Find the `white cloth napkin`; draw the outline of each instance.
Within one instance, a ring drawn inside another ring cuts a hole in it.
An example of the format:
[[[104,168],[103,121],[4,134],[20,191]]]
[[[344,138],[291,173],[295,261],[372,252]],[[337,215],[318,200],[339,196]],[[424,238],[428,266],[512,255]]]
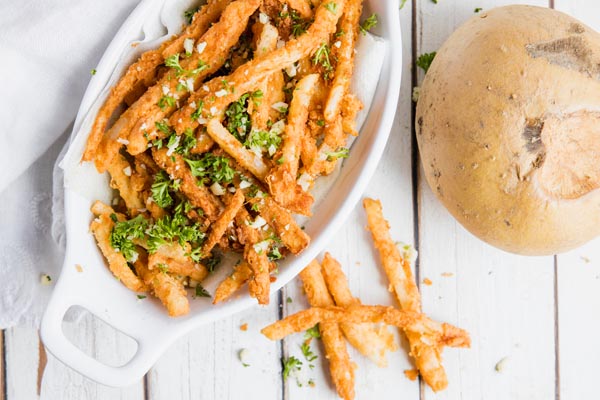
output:
[[[22,1],[0,0],[0,92],[1,96],[0,111],[0,282],[0,328],[21,324],[37,326],[53,285],[41,285],[41,276],[46,273],[53,279],[58,278],[64,251],[64,241],[62,237],[62,191],[60,182],[56,182],[53,195],[53,169],[55,161],[70,132],[72,123],[93,69],[110,41],[127,16],[136,5],[138,0],[50,0]],[[55,180],[60,178],[60,174],[55,173]]]

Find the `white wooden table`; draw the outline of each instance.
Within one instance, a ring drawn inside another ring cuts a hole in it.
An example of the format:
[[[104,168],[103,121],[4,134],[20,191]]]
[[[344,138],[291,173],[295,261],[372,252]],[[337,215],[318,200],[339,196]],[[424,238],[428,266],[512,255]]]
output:
[[[473,344],[470,350],[445,350],[445,364],[451,384],[446,391],[436,394],[419,382],[406,379],[402,371],[413,367],[404,350],[390,354],[388,369],[379,369],[351,349],[351,355],[357,365],[357,399],[556,399],[583,400],[600,398],[600,393],[596,388],[600,371],[600,239],[572,252],[555,257],[528,258],[511,255],[492,248],[467,233],[436,200],[422,177],[413,135],[411,90],[423,77],[412,66],[417,55],[436,50],[453,30],[472,15],[478,6],[484,9],[515,2],[549,6],[567,12],[600,31],[600,2],[592,0],[440,0],[437,5],[430,0],[408,0],[401,12],[405,64],[397,67],[403,78],[400,104],[388,147],[366,194],[381,199],[396,239],[415,244],[420,254],[416,274],[420,282],[429,277],[431,285],[421,285],[424,310],[434,318],[458,325],[471,333]],[[322,349],[317,347],[317,367],[308,374],[316,382],[314,387],[298,387],[293,379],[282,379],[282,358],[294,355],[300,358],[301,335],[293,336],[281,343],[269,342],[258,333],[260,328],[284,315],[307,306],[295,280],[273,297],[271,307],[258,307],[199,329],[178,342],[164,355],[142,381],[125,389],[108,388],[85,379],[45,354],[34,329],[10,328],[1,335],[0,399],[17,400],[42,399],[125,399],[129,400],[228,399],[333,399],[337,396],[331,386]],[[343,229],[332,238],[328,250],[342,262],[350,279],[351,289],[367,304],[393,304],[365,229],[366,222],[362,208],[358,206]],[[64,326],[69,336],[85,350],[106,363],[124,362],[132,352],[131,344],[112,330],[88,317],[81,322]],[[250,351],[250,367],[244,367],[237,357],[243,347]],[[506,361],[500,373],[494,367],[504,357]],[[247,332],[239,329],[244,322],[248,324]]]

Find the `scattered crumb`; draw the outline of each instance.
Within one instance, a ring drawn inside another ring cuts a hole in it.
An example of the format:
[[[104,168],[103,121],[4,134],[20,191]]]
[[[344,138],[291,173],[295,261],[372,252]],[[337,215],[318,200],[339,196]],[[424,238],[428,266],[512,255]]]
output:
[[[308,384],[309,386],[314,388],[316,386],[314,380],[310,379],[308,382]]]
[[[240,328],[241,331],[247,331],[248,329],[248,325],[249,324],[245,323],[241,325]]]
[[[424,278],[422,282],[424,282],[422,283],[428,286],[431,286],[432,285],[432,281],[428,278]]]
[[[79,273],[83,272],[83,269],[81,265],[80,264],[76,264],[75,266],[75,270],[76,268],[77,272],[81,272]]]
[[[588,262],[589,264],[591,260],[588,257],[584,256],[580,256],[580,257],[583,262],[587,264]]]
[[[508,360],[508,357],[504,357],[496,363],[495,368],[496,371],[501,373],[502,372],[506,369]]]
[[[270,276],[270,282],[272,283],[276,282],[277,278],[278,277],[273,276]]]
[[[444,272],[440,275],[443,277],[450,277],[454,276],[454,273],[450,272]]]
[[[46,286],[51,284],[52,280],[52,279],[49,275],[45,274],[42,274],[40,277],[40,282],[41,284]]]
[[[418,375],[418,371],[415,369],[412,369],[408,370],[404,370],[404,373],[407,378],[412,381],[414,381],[417,379]]]
[[[361,264],[361,263],[357,261],[356,263],[355,261],[355,265],[360,266]]]

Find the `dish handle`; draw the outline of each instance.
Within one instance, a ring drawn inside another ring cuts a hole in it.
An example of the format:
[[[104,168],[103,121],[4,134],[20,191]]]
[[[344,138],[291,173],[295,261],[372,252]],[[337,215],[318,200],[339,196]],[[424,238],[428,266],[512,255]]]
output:
[[[119,323],[110,323],[101,317],[102,311],[94,309],[94,305],[84,299],[79,299],[75,296],[68,295],[68,284],[63,273],[55,289],[57,293],[50,300],[41,324],[40,333],[42,341],[49,352],[67,366],[97,382],[110,386],[117,387],[127,386],[136,383],[154,363],[162,350],[157,345],[160,341],[155,332],[148,330],[134,329],[119,329]],[[66,313],[72,306],[80,306],[115,329],[125,334],[136,342],[137,346],[135,353],[129,361],[120,366],[109,366],[90,356],[74,345],[65,335],[62,325]]]

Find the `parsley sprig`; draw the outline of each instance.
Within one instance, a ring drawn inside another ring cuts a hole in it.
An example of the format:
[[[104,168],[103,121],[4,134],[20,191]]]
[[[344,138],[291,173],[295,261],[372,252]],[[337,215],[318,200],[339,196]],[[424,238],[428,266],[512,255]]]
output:
[[[230,165],[228,157],[213,155],[215,154],[209,152],[202,155],[202,157],[198,159],[185,159],[191,170],[193,176],[198,177],[201,183],[205,184],[209,181],[220,183],[228,183],[232,182],[236,172]]]
[[[165,59],[165,65],[175,70],[177,77],[183,76],[194,77],[203,71],[209,68],[208,64],[201,60],[199,60],[197,67],[191,70],[187,70],[183,68],[180,64],[179,60],[181,54],[177,53],[170,56]]]
[[[115,223],[110,236],[110,245],[117,251],[121,252],[127,261],[133,261],[136,259],[138,254],[134,240],[144,238],[144,234],[148,226],[148,221],[141,215],[127,221],[122,221],[116,222],[116,216],[114,213],[111,217]]]
[[[436,55],[436,52],[432,52],[430,53],[426,53],[422,54],[417,58],[416,65],[422,69],[426,74],[430,67]]]
[[[344,147],[340,147],[334,151],[324,153],[327,157],[327,161],[333,161],[337,159],[344,158],[348,158],[349,154],[349,150]]]
[[[315,52],[313,58],[313,65],[321,65],[325,72],[324,75],[324,79],[328,80],[329,75],[332,71],[333,67],[331,63],[331,52],[330,48],[327,43],[322,43],[319,47]]]
[[[361,33],[365,36],[368,31],[376,26],[378,22],[377,15],[373,14],[367,18],[360,26],[359,28]]]

